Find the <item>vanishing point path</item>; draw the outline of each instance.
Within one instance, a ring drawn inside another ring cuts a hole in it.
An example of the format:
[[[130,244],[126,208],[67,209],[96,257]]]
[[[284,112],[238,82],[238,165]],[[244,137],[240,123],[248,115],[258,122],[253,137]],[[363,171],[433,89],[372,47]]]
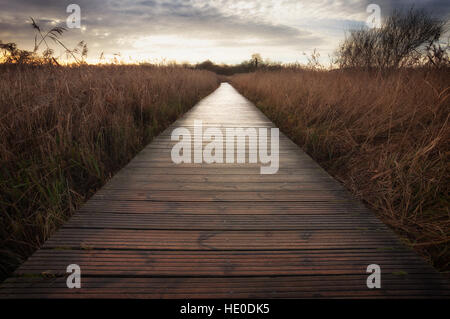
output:
[[[217,90],[199,103],[152,142],[98,192],[56,233],[8,279],[0,287],[0,297],[51,298],[226,298],[405,297],[450,297],[448,282],[411,250],[399,242],[398,238],[367,209],[288,138],[280,133],[280,170],[274,175],[260,175],[260,164],[173,164],[171,159],[171,131],[178,126],[193,129],[194,120],[203,120],[203,128],[216,127],[273,128],[274,124],[230,85],[223,83]],[[66,285],[66,269],[71,263],[81,266],[81,289],[69,289]],[[381,289],[368,289],[366,268],[372,263],[381,267]]]

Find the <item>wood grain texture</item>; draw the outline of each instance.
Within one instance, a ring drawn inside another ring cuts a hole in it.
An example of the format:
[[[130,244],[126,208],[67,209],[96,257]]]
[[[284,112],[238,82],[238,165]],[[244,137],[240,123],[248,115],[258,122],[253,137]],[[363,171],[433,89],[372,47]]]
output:
[[[0,285],[0,298],[379,298],[450,297],[449,282],[405,245],[371,212],[306,154],[280,132],[280,170],[274,175],[260,175],[261,162],[248,164],[248,147],[236,147],[235,151],[245,149],[247,162],[238,164],[176,164],[171,161],[170,152],[175,142],[171,140],[171,131],[177,127],[185,127],[193,131],[194,120],[202,120],[203,128],[216,127],[224,130],[228,127],[255,128],[274,128],[273,123],[228,84],[222,84],[218,90],[203,100],[154,140],[85,204],[81,209],[8,279]],[[82,289],[66,288],[66,266],[78,263],[82,272]],[[369,264],[377,264],[381,267],[382,289],[368,289],[366,268]]]

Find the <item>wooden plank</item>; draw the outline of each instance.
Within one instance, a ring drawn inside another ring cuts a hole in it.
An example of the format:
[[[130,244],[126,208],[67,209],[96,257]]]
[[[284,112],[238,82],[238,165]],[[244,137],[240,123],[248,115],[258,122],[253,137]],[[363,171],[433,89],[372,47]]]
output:
[[[242,191],[237,192],[213,191],[186,191],[181,192],[175,191],[146,191],[127,189],[123,190],[109,189],[104,188],[96,193],[92,198],[98,200],[123,200],[146,201],[185,201],[189,202],[216,201],[268,201],[272,202],[295,201],[347,201],[351,199],[348,193],[344,191],[311,191],[307,190],[301,191],[288,191],[270,192],[262,191],[258,192]]]
[[[135,174],[145,171],[146,175],[201,175],[205,176],[212,175],[241,175],[241,181],[243,181],[242,175],[247,176],[252,175],[263,176],[262,179],[266,178],[270,179],[272,177],[265,177],[271,175],[261,175],[260,166],[248,166],[240,168],[239,167],[233,168],[222,168],[210,167],[208,166],[205,168],[199,165],[195,167],[186,167],[178,166],[162,168],[160,167],[147,167],[135,165],[125,167],[122,171],[124,175]],[[302,169],[284,168],[280,168],[277,173],[278,176],[283,175],[297,175],[301,176],[308,175],[319,178],[330,180],[332,180],[332,178],[324,172],[320,170],[314,172],[309,169],[308,170]]]
[[[382,232],[371,230],[354,230],[338,231],[334,230],[298,231],[203,231],[177,230],[141,230],[91,229],[87,228],[71,229],[63,228],[44,244],[44,248],[123,249],[162,249],[195,250],[201,249],[212,250],[262,250],[285,249],[362,248],[368,247],[373,248],[384,248],[388,249],[398,247],[398,240],[388,232]]]
[[[328,183],[336,185],[340,185],[339,183],[327,176],[317,176],[313,174],[289,175],[284,174],[268,175],[261,175],[257,174],[253,175],[246,175],[245,182],[242,182],[241,174],[210,174],[206,175],[194,174],[167,174],[162,174],[159,170],[154,174],[149,174],[146,170],[141,168],[142,169],[131,169],[123,170],[115,175],[111,181],[135,183],[136,182],[146,182],[161,183],[165,182],[182,183],[187,183],[191,184],[196,183],[234,183],[234,185],[248,183]],[[109,184],[104,185],[108,186]]]
[[[0,294],[5,297],[14,298],[129,298],[309,298],[337,298],[420,298],[429,297],[440,298],[449,296],[450,292],[447,287],[432,276],[423,276],[420,285],[417,281],[389,274],[385,274],[385,286],[380,289],[368,290],[365,284],[366,276],[362,275],[340,276],[335,275],[313,276],[253,277],[215,277],[203,278],[156,277],[144,278],[114,277],[86,277],[82,288],[68,290],[65,285],[65,278],[13,278],[8,280],[5,286],[0,286]]]
[[[179,202],[175,201],[167,202],[135,201],[128,200],[124,201],[116,201],[91,199],[86,204],[81,207],[80,211],[85,212],[102,212],[131,213],[165,213],[202,214],[212,214],[219,213],[223,215],[233,215],[244,214],[261,215],[272,214],[278,212],[285,214],[318,214],[322,215],[341,214],[352,216],[364,217],[369,216],[373,218],[375,217],[360,204],[352,202],[250,202]]]
[[[185,190],[190,191],[250,191],[256,192],[269,191],[279,192],[277,191],[328,191],[343,190],[342,186],[336,183],[328,182],[320,183],[314,182],[316,183],[281,183],[277,182],[273,183],[269,182],[263,183],[237,183],[225,182],[221,183],[217,182],[200,183],[180,182],[156,182],[140,181],[114,180],[107,184],[104,189],[122,190],[123,189],[149,191],[181,191]]]
[[[401,271],[405,272],[405,276],[427,273],[429,269],[410,252],[404,250],[397,252],[393,259],[391,252],[363,249],[365,250],[344,250],[340,251],[332,250],[304,251],[273,251],[255,252],[251,251],[235,252],[222,252],[198,251],[192,252],[174,251],[88,251],[42,250],[27,261],[16,274],[21,275],[36,275],[45,273],[46,275],[65,276],[67,264],[77,263],[82,269],[85,276],[107,275],[116,276],[131,275],[136,276],[246,276],[317,275],[347,274],[364,273],[368,262],[376,263],[382,266],[386,274]]]
[[[146,215],[130,213],[123,214],[113,213],[97,213],[88,212],[86,213],[78,213],[63,227],[68,228],[103,228],[126,229],[137,229],[158,230],[169,229],[212,230],[322,230],[326,229],[341,230],[379,229],[385,227],[382,223],[375,219],[356,216],[340,215],[339,214],[323,216],[319,215],[296,215],[292,214],[282,215],[253,215],[235,214],[231,215],[217,214],[209,214],[206,217],[205,214],[155,213],[146,214]]]

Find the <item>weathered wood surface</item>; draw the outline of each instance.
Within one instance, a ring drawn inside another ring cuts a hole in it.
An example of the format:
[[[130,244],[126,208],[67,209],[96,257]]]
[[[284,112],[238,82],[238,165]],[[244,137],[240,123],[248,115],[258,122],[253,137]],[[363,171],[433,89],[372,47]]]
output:
[[[169,154],[174,143],[169,136],[175,127],[193,128],[194,120],[203,120],[203,127],[274,127],[273,123],[228,84],[222,84],[220,88],[202,101],[153,141],[81,208],[78,212],[8,279],[0,287],[0,297],[21,298],[103,298],[107,297],[168,298],[257,298],[344,297],[449,297],[450,291],[446,280],[408,248],[378,219],[284,135],[280,133],[280,171],[273,175],[260,175],[260,164],[173,164]],[[77,263],[81,268],[82,289],[68,289],[66,285],[66,266]],[[366,268],[370,263],[381,266],[381,289],[368,289]]]

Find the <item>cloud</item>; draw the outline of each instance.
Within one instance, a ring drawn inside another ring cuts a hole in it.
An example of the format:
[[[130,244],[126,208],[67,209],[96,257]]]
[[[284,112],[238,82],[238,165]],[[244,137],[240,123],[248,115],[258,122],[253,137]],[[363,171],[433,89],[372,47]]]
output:
[[[91,57],[98,57],[102,51],[111,54],[117,52],[142,58],[163,57],[194,61],[210,58],[226,62],[239,62],[253,52],[258,52],[274,60],[293,61],[301,57],[301,51],[312,51],[315,47],[326,52],[331,52],[344,35],[344,30],[350,26],[364,21],[367,15],[365,11],[368,1],[362,0],[345,0],[333,1],[327,0],[311,1],[289,0],[210,0],[174,0],[170,1],[158,0],[99,0],[95,1],[77,0],[81,8],[83,30],[74,29],[68,30],[64,36],[64,41],[72,46],[82,39],[88,43]],[[34,17],[42,27],[48,28],[58,24],[64,24],[67,17],[66,8],[74,0],[19,0],[13,1],[0,0],[3,9],[0,13],[0,38],[4,41],[16,41],[19,45],[31,48],[34,41],[33,29],[25,23],[30,16]],[[426,7],[439,9],[441,14],[449,9],[442,0],[429,0]],[[381,10],[391,10],[393,1],[380,0]],[[397,7],[401,4],[409,5],[413,1],[402,0],[395,2]]]
[[[413,7],[419,9],[424,9],[429,12],[433,14],[433,15],[442,19],[448,19],[450,11],[450,5],[448,4],[448,0],[398,0],[394,1],[388,0],[378,0],[374,2],[379,5],[384,15],[388,15],[394,10],[407,10]],[[366,4],[372,3],[372,0],[367,0]]]

